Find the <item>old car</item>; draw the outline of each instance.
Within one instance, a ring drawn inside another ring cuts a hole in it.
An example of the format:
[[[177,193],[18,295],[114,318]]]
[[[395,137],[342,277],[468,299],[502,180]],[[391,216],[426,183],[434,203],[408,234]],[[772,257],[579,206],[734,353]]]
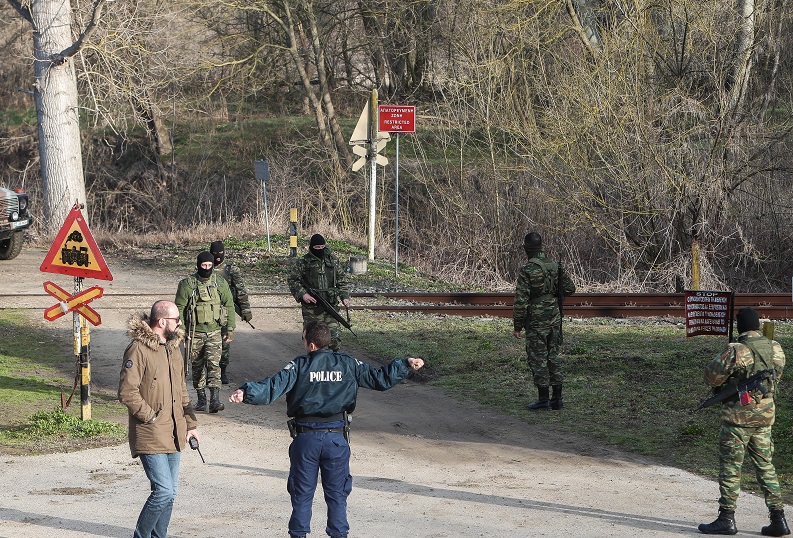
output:
[[[18,256],[21,251],[24,240],[24,231],[32,224],[32,218],[28,210],[28,195],[20,189],[12,190],[0,187],[0,260],[10,260]]]

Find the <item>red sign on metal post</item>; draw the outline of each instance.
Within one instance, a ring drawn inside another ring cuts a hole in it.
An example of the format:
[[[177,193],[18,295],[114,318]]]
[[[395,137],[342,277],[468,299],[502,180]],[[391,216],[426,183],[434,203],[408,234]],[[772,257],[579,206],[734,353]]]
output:
[[[379,131],[387,132],[406,133],[415,133],[415,106],[397,105],[378,105],[378,126]]]
[[[731,314],[733,302],[733,293],[725,291],[703,291],[685,290],[685,297],[686,336],[713,335],[728,336],[732,318]]]

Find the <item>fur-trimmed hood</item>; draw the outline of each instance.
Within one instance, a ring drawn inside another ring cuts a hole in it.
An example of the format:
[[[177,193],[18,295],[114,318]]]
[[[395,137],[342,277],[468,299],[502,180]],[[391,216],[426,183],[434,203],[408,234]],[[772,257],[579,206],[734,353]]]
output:
[[[131,316],[128,321],[128,329],[127,334],[132,339],[140,342],[153,350],[157,350],[160,345],[160,336],[153,332],[149,324],[149,316],[145,313],[139,313]],[[184,330],[180,325],[174,334],[168,341],[166,345],[172,348],[177,348],[184,337]]]

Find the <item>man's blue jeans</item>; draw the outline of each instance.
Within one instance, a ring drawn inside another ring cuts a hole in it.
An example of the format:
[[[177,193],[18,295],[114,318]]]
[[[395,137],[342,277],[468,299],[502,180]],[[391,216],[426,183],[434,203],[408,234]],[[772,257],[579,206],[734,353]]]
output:
[[[180,452],[165,454],[139,455],[140,459],[151,485],[151,492],[139,516],[133,538],[166,538],[167,530],[171,516],[174,499],[177,493],[177,487],[180,459]]]
[[[318,480],[318,473],[321,477],[327,509],[327,522],[326,533],[332,537],[346,537],[349,530],[347,518],[347,498],[352,488],[352,479],[349,468],[350,446],[341,433],[322,431],[299,434],[292,442],[289,451],[291,465],[287,488],[290,494],[292,503],[292,513],[288,527],[290,536],[303,536],[309,533],[312,513],[312,503]],[[343,422],[338,423],[312,424],[312,426],[331,427],[343,427]]]

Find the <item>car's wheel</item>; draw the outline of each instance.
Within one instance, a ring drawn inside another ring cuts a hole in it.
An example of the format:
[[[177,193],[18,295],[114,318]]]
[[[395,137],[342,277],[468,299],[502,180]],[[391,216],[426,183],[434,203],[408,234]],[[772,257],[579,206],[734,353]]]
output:
[[[10,238],[2,240],[0,240],[0,260],[12,260],[20,254],[24,240],[24,233],[21,231],[17,231],[12,234]]]

